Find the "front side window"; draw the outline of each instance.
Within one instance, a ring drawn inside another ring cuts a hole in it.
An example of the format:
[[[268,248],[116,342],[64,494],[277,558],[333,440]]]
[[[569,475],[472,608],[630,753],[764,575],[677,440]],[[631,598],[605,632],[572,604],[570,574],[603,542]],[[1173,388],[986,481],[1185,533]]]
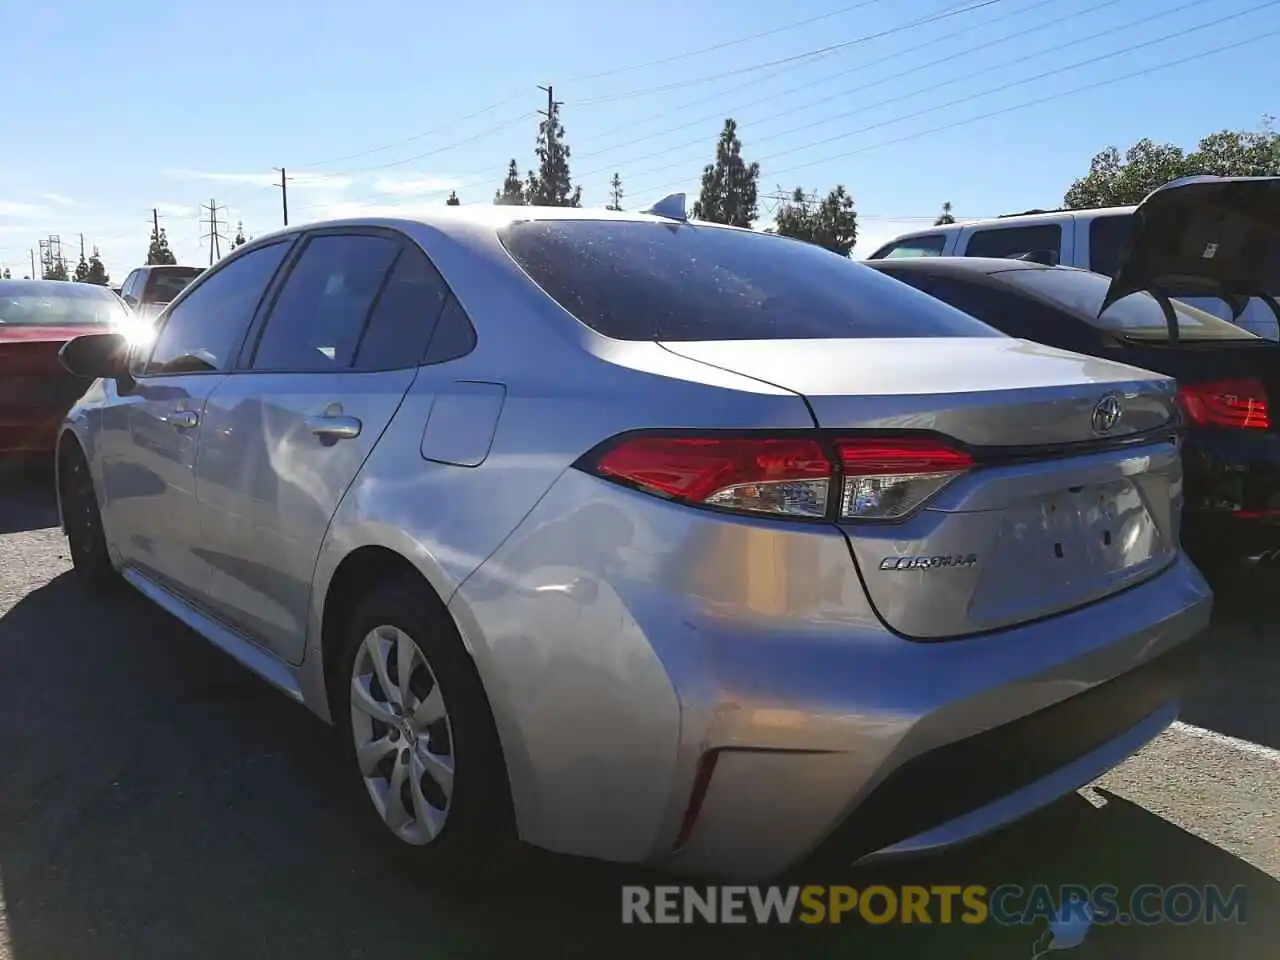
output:
[[[107,326],[125,323],[129,318],[119,300],[107,288],[84,284],[61,282],[27,281],[0,281],[0,327],[77,326]]]
[[[366,321],[400,249],[400,243],[387,237],[363,235],[321,235],[311,239],[286,279],[267,320],[251,365],[254,370],[313,371],[315,372],[351,369]]]
[[[945,245],[945,234],[932,235],[908,238],[896,241],[879,250],[867,259],[888,259],[930,257],[941,256]]]
[[[1149,340],[1168,339],[1168,332],[1164,312],[1155,297],[1145,292],[1135,293],[1113,303],[1099,318],[1098,314],[1110,285],[1110,280],[1101,274],[1069,269],[1019,269],[996,274],[1004,281],[1028,292],[1054,301],[1083,314],[1097,327],[1131,338]],[[1254,340],[1258,338],[1240,327],[1175,299],[1173,303],[1180,340]]]
[[[765,234],[710,226],[632,221],[547,220],[518,222],[500,230],[500,239],[513,259],[537,285],[570,314],[599,333],[615,339],[667,341],[999,336],[997,332],[963,313],[859,263],[807,243]]]
[[[1038,255],[1051,264],[1059,263],[1062,237],[1062,226],[1056,223],[1031,226],[990,228],[977,231],[969,238],[965,252],[965,256],[993,258],[1016,258]]]
[[[281,241],[245,253],[210,274],[171,310],[159,334],[143,374],[150,375],[211,372],[229,369],[261,299],[291,245],[290,241]]]

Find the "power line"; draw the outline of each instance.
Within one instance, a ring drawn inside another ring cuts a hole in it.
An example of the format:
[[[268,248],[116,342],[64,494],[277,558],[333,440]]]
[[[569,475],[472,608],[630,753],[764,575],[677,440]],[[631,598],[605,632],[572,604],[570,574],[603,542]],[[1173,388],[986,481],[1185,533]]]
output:
[[[688,59],[809,25],[873,5],[882,0],[861,0],[855,3],[818,15],[770,29],[686,52],[594,73],[575,75],[564,82],[571,83],[602,78]],[[354,153],[295,165],[301,169],[358,159],[411,143],[492,112],[523,97],[522,91],[510,95],[481,109],[404,138]]]
[[[587,80],[594,80],[623,73],[672,63],[725,49],[805,26],[873,5],[882,0],[862,0],[857,3],[802,20],[698,49],[626,66],[569,78],[566,82],[571,83]]]
[[[873,60],[861,62],[851,67],[783,91],[757,98],[750,106],[789,95],[880,64],[898,59],[904,55],[928,48],[936,48],[940,43],[971,33],[974,27],[968,26]],[[659,120],[667,121],[672,114],[740,90],[758,86],[762,82],[792,71],[797,68],[793,64],[761,78],[754,78],[743,83],[633,122],[621,125],[578,141],[580,143],[591,143],[606,136]],[[1083,15],[1123,0],[1106,0],[1102,3],[989,43],[993,45],[1039,30],[1072,17]],[[663,135],[722,118],[746,107],[716,110],[716,112],[676,126],[665,125],[661,132]],[[1007,12],[981,25],[987,27],[1006,20],[1025,15],[1035,9],[1059,3],[1059,0],[1038,0],[1027,8]],[[577,154],[578,161],[644,142],[653,137],[654,133],[631,141],[612,145],[603,149]]]
[[[849,96],[888,82],[930,69],[942,63],[963,58],[981,50],[1033,33],[1115,4],[1121,0],[1103,0],[1093,6],[957,52],[872,81],[854,89],[845,89],[817,100],[810,100],[798,109],[805,109]],[[1001,69],[1125,29],[1132,26],[1165,17],[1179,10],[1207,3],[1211,0],[1192,0],[1188,4],[1115,27],[1110,27],[1091,35],[992,66],[969,72],[966,79]],[[761,138],[754,138],[753,145],[826,123],[834,119],[861,113],[937,89],[935,83],[923,89],[896,95],[889,99]],[[798,92],[813,86],[824,85],[837,76],[855,72],[893,57],[860,65],[840,73],[803,84],[789,90],[759,98],[751,106]],[[705,139],[699,139],[630,159],[635,162],[670,154],[676,151],[705,145]],[[761,123],[795,114],[797,107],[757,118],[753,123]],[[664,171],[678,164],[643,171],[640,176]],[[592,170],[580,176],[593,176],[602,171]],[[748,107],[740,107],[726,113],[732,115]],[[704,122],[717,118],[713,115],[698,122]]]
[[[513,94],[482,109],[431,128],[403,139],[355,153],[329,159],[296,164],[300,169],[357,159],[410,143],[447,129],[451,129],[461,124],[489,113],[523,97],[524,91]]]
[[[1083,67],[1188,35],[1276,5],[1280,0],[1269,0],[1257,6],[1201,24],[1137,43],[1114,51],[1016,80],[866,126],[758,158],[756,162],[762,163],[894,124],[923,115],[963,104],[1055,75],[1077,70]],[[881,103],[836,116],[855,115],[876,106],[881,106],[904,98],[896,97]],[[659,168],[654,168],[637,175],[641,177],[673,168],[681,164],[669,164]],[[773,139],[818,124],[810,124],[764,138]],[[905,97],[916,96],[920,91],[915,91]],[[1193,0],[1193,5],[1207,0]],[[826,118],[824,124],[835,118]],[[683,183],[684,178],[675,184]]]
[[[810,60],[860,44],[994,5],[1007,0],[977,0],[964,6],[945,9],[938,13],[897,26],[786,57],[732,70],[616,94],[576,101],[578,107],[614,102],[704,83],[753,72],[780,65]]]
[[[920,138],[1052,101],[1082,93],[1127,80],[1141,77],[1236,49],[1280,35],[1280,28],[1215,48],[1192,54],[1135,71],[1026,101],[980,115],[907,135],[891,140],[813,161],[808,161],[774,173],[775,176],[824,163],[840,160],[876,149]]]

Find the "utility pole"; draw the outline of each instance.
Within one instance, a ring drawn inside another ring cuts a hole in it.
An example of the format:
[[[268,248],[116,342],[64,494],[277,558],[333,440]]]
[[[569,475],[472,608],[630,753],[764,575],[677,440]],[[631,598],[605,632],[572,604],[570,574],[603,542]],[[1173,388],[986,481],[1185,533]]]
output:
[[[33,248],[29,248],[31,263],[31,280],[41,279],[36,272],[36,267],[35,252]]]
[[[280,175],[280,182],[278,185],[282,192],[282,203],[283,225],[288,226],[287,185],[288,180],[285,168],[278,168]]]
[[[153,240],[158,241],[159,235],[158,216],[158,212],[157,208],[153,208]]]
[[[79,233],[80,245],[80,261],[85,261],[85,252],[84,237],[83,233]]]
[[[220,244],[227,239],[220,232],[220,222],[218,216],[218,211],[226,208],[217,206],[215,198],[211,200],[209,205],[202,205],[202,210],[207,210],[210,218],[206,221],[202,220],[201,224],[209,226],[209,233],[202,236],[202,240],[206,239],[210,241],[210,267],[215,262],[215,258],[221,258]]]

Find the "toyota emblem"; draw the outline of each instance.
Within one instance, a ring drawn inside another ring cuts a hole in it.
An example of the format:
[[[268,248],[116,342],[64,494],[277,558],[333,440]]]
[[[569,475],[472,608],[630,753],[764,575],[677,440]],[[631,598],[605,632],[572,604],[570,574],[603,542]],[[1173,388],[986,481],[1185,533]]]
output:
[[[1111,432],[1121,420],[1123,413],[1123,408],[1120,396],[1115,394],[1110,394],[1099,400],[1092,411],[1091,424],[1094,431],[1099,434],[1106,434]]]

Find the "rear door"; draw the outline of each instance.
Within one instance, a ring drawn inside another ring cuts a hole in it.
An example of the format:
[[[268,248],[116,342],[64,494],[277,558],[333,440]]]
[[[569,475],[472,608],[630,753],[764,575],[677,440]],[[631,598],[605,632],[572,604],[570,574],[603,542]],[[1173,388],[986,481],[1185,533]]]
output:
[[[447,294],[443,282],[421,250],[394,232],[377,230],[319,231],[308,236],[261,326],[251,337],[240,366],[210,397],[200,458],[200,517],[216,610],[288,662],[300,662],[303,653],[312,574],[324,535],[341,500],[411,386]]]

